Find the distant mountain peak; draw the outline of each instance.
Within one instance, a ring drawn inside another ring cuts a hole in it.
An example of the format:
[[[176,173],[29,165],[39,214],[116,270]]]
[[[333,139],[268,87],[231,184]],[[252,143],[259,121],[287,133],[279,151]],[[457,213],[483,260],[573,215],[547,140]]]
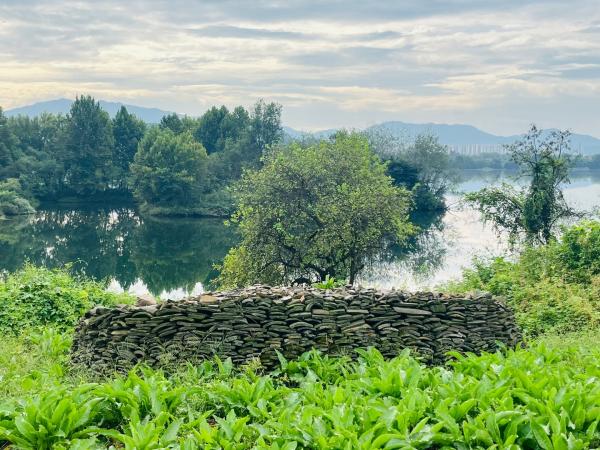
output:
[[[520,135],[506,136],[494,135],[467,124],[420,123],[411,123],[399,121],[387,121],[367,128],[367,130],[383,130],[399,137],[413,138],[422,133],[428,132],[438,136],[440,142],[454,149],[477,148],[496,148],[515,141]],[[73,100],[64,98],[60,98],[4,111],[7,116],[25,115],[30,116],[37,116],[45,112],[57,114],[68,114]],[[149,108],[122,103],[99,100],[100,104],[112,117],[124,105],[129,111],[148,123],[159,123],[163,116],[172,113],[155,108]],[[587,135],[573,133],[571,137],[571,145],[572,149],[585,155],[600,154],[600,139]],[[337,128],[312,132],[304,132],[288,127],[283,128],[288,138],[295,139],[308,136],[319,138],[325,138],[336,132]]]
[[[503,145],[511,143],[518,139],[521,135],[504,136],[496,135],[481,130],[471,125],[465,124],[413,123],[398,121],[388,121],[365,128],[368,130],[379,130],[400,138],[413,139],[418,135],[424,133],[431,133],[437,136],[441,143],[460,153],[476,153],[480,150],[485,151],[499,151]],[[600,154],[600,139],[587,135],[572,133],[571,138],[571,147],[573,151],[587,155]],[[297,138],[301,136],[312,135],[318,138],[330,136],[337,130],[325,130],[312,133],[305,133],[286,127],[286,132],[290,138]],[[544,130],[548,132],[552,130]]]
[[[11,116],[24,115],[32,117],[38,116],[45,112],[55,114],[67,114],[70,110],[71,105],[74,100],[62,98],[46,101],[4,111],[7,116]],[[150,108],[116,102],[112,102],[99,100],[101,107],[109,113],[113,117],[123,105],[129,112],[148,123],[159,123],[162,117],[172,112],[162,110],[155,108]]]

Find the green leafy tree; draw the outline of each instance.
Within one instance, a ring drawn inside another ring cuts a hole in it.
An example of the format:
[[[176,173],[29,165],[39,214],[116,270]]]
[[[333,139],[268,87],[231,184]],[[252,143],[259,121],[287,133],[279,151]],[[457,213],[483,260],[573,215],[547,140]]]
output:
[[[242,239],[241,244],[229,252],[223,264],[220,281],[223,286],[245,285],[257,282],[274,283],[325,281],[328,276],[347,280],[351,283],[370,260],[380,254],[392,242],[404,239],[413,229],[406,219],[411,195],[404,189],[393,186],[391,178],[386,175],[386,167],[370,149],[368,142],[362,135],[344,133],[337,134],[335,139],[304,148],[297,144],[270,153],[266,156],[263,169],[247,172],[235,190],[238,202],[238,209],[233,219],[239,226]]]
[[[265,150],[281,141],[283,134],[281,123],[281,113],[282,109],[281,105],[274,103],[267,103],[260,99],[255,105],[250,118],[251,136],[254,154],[250,154],[247,159],[257,161]]]
[[[241,107],[236,108],[227,120],[230,137],[224,140],[225,144],[223,150],[211,155],[211,171],[214,175],[216,185],[226,185],[232,180],[239,179],[244,169],[254,169],[259,167],[261,163],[261,157],[265,151],[281,142],[283,135],[281,123],[281,106],[274,103],[266,103],[260,99],[255,105],[250,115]]]
[[[71,107],[67,134],[66,181],[67,185],[75,194],[83,196],[100,193],[111,188],[110,183],[113,177],[113,168],[112,159],[114,142],[110,117],[91,96],[82,96],[77,98]]]
[[[570,151],[569,141],[570,133],[566,131],[552,131],[546,134],[533,125],[527,134],[520,140],[506,147],[511,159],[519,168],[519,175],[530,181],[526,188],[518,190],[507,184],[497,187],[490,187],[466,195],[465,200],[481,213],[484,220],[492,223],[499,232],[503,231],[508,232],[511,242],[515,243],[519,238],[534,244],[545,244],[553,239],[556,226],[563,219],[580,215],[565,202],[561,186],[569,181],[569,173],[576,159]]]
[[[117,171],[117,183],[122,187],[126,187],[126,176],[129,170],[129,166],[133,159],[137,150],[140,141],[144,135],[146,126],[144,122],[136,118],[135,115],[130,114],[123,105],[114,117],[112,125],[114,140],[114,154],[113,161]]]
[[[31,214],[35,212],[34,208],[33,208],[22,189],[18,179],[10,178],[0,182],[0,218],[7,216],[11,216]]]
[[[229,112],[225,106],[221,106],[220,109],[214,106],[204,113],[200,120],[200,124],[195,133],[196,139],[204,145],[208,154],[211,154],[223,150],[227,136],[228,129],[227,124],[228,124]]]
[[[445,211],[445,194],[452,183],[457,179],[451,167],[449,154],[447,146],[440,144],[436,136],[429,134],[420,134],[410,144],[406,144],[402,139],[380,130],[372,130],[366,134],[376,153],[388,162],[388,174],[393,178],[396,185],[405,187],[413,193],[414,207],[416,211]]]
[[[131,171],[130,184],[137,199],[148,206],[171,207],[192,206],[204,188],[207,156],[204,147],[193,139],[191,133],[176,134],[169,129],[152,128],[141,141],[133,162],[130,167]]]
[[[20,143],[20,157],[14,166],[22,185],[23,189],[38,199],[56,199],[64,189],[66,152],[66,141],[68,125],[68,120],[65,116],[44,113],[37,117],[32,118],[21,116],[10,119],[10,124]]]
[[[14,162],[14,154],[16,150],[18,142],[16,137],[9,126],[8,120],[4,114],[2,109],[0,106],[0,179],[4,177],[12,176],[16,175],[10,171],[11,167]]]
[[[182,133],[185,129],[184,124],[180,117],[175,113],[163,116],[160,122],[159,127],[162,129],[168,129],[177,134]]]

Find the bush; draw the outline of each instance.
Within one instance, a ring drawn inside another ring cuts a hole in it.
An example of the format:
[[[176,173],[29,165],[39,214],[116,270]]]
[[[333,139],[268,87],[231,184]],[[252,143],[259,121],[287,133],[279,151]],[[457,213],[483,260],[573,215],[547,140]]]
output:
[[[53,325],[62,330],[67,330],[73,327],[85,312],[96,305],[110,306],[119,303],[131,303],[131,297],[124,295],[119,295],[106,292],[103,284],[93,281],[75,278],[65,270],[53,270],[26,265],[24,268],[12,274],[6,274],[0,281],[0,333],[17,335],[29,328],[48,325]]]
[[[595,221],[585,221],[577,225],[564,229],[561,241],[554,241],[545,246],[524,249],[514,262],[501,257],[488,260],[476,260],[473,268],[464,271],[462,281],[447,286],[450,290],[462,292],[473,290],[485,290],[497,295],[505,296],[516,311],[516,318],[527,334],[535,336],[550,332],[561,333],[597,327],[600,323],[600,223]]]
[[[588,282],[592,279],[590,278],[600,274],[600,222],[594,221],[586,221],[565,230],[560,243],[557,247],[557,258],[564,267],[566,272],[570,275],[572,279],[582,282]]]
[[[25,197],[22,191],[19,181],[15,179],[9,179],[4,181],[0,182],[0,217],[6,216],[25,215],[34,213],[35,209]]]

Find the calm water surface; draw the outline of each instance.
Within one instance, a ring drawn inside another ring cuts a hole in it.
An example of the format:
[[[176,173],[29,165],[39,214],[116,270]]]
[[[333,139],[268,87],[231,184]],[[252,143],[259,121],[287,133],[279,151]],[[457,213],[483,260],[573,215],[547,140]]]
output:
[[[44,209],[33,216],[16,220],[0,221],[0,269],[15,270],[27,261],[51,267],[73,264],[76,269],[98,279],[108,279],[112,290],[128,290],[134,293],[150,292],[165,298],[181,298],[191,293],[200,293],[218,273],[214,268],[238,239],[233,228],[224,226],[221,219],[166,219],[142,218],[131,208],[102,209],[90,207],[85,209]],[[487,185],[508,182],[519,184],[503,174],[474,172],[463,175],[463,181],[457,185],[447,199],[450,209],[443,217],[417,217],[425,231],[402,247],[396,248],[367,270],[360,280],[361,284],[387,288],[394,287],[414,290],[434,286],[458,277],[463,267],[468,266],[475,255],[492,255],[505,251],[505,242],[497,237],[489,227],[482,224],[477,213],[460,205],[460,193],[474,191]],[[571,184],[565,187],[565,194],[570,204],[582,210],[592,210],[600,206],[600,173],[581,172],[574,175]]]

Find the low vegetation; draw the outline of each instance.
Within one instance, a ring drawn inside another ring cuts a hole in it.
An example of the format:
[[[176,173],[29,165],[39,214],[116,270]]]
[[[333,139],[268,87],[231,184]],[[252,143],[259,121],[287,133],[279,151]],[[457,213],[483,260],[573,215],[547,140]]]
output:
[[[9,358],[20,345],[10,341],[2,343],[0,378],[0,440],[20,449],[211,449],[276,449],[479,448],[582,449],[600,446],[600,365],[600,347],[596,336],[575,346],[552,347],[547,344],[535,344],[529,349],[508,350],[494,354],[459,356],[446,367],[426,367],[407,352],[387,361],[374,349],[359,351],[357,360],[330,358],[311,351],[295,361],[282,360],[279,370],[266,374],[257,367],[235,368],[227,361],[213,361],[181,368],[170,374],[139,368],[122,377],[95,379],[92,375],[79,373],[65,365],[68,340],[48,331],[45,335],[28,337],[27,351],[16,354],[18,366]]]
[[[13,178],[4,181],[0,181],[0,219],[12,216],[25,215],[31,214],[36,211],[30,202],[26,197],[18,180]]]
[[[70,275],[67,270],[51,270],[27,265],[22,269],[12,274],[4,274],[0,279],[0,332],[3,336],[20,334],[33,329],[48,326],[55,327],[60,330],[70,330],[84,313],[94,306],[99,305],[109,306],[121,303],[131,303],[132,298],[126,295],[118,295],[107,292],[104,284],[82,278],[75,278]]]
[[[450,284],[447,288],[454,291],[485,290],[497,295],[505,296],[511,305],[515,308],[517,319],[526,332],[532,336],[551,333],[560,333],[600,327],[600,221],[585,221],[564,230],[560,240],[550,242],[547,246],[527,247],[513,260],[503,257],[475,261],[474,268],[466,270],[462,281]]]

